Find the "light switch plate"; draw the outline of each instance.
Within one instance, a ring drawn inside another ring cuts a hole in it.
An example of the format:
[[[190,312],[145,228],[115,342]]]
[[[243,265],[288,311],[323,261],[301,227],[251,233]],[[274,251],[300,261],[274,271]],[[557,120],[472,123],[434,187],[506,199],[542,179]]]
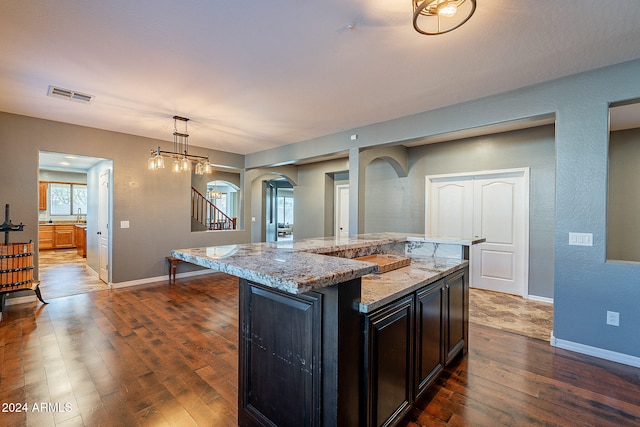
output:
[[[569,232],[569,245],[588,246],[593,246],[593,233],[581,233]]]
[[[120,228],[122,229],[129,228],[130,224],[129,225],[129,221],[120,221]]]

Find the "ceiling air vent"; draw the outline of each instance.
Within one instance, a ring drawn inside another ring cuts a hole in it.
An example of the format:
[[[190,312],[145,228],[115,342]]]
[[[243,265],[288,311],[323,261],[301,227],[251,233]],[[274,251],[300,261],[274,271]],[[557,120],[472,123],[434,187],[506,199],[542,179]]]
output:
[[[52,86],[49,86],[47,95],[49,96],[63,98],[68,100],[86,103],[89,103],[93,100],[94,96],[70,90]]]

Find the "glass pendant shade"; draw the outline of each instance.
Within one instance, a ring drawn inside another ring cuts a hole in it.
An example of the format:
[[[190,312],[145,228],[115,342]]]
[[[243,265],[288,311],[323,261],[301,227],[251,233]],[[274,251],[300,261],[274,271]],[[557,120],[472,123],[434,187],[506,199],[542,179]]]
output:
[[[195,174],[198,175],[203,175],[204,173],[204,167],[202,163],[203,162],[197,162],[195,168]]]
[[[181,170],[186,172],[191,170],[191,162],[185,155],[180,161],[180,168]]]
[[[164,159],[160,153],[157,153],[155,157],[155,161],[156,169],[162,169],[165,167],[164,160]]]
[[[157,169],[154,155],[151,155],[148,160],[148,170],[155,170]]]
[[[150,156],[148,159],[148,169],[151,170],[155,170],[164,168],[164,159],[162,155],[160,153],[160,148],[158,147],[157,151],[152,151]]]
[[[176,157],[174,159],[172,163],[172,171],[177,173],[181,172],[181,164],[180,159]]]

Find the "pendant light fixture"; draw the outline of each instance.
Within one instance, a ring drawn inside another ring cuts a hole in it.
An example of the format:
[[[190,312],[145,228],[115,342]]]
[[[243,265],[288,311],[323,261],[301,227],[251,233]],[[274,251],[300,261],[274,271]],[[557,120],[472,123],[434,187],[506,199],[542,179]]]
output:
[[[173,116],[174,122],[174,151],[162,151],[159,146],[156,150],[152,150],[148,161],[148,170],[164,169],[165,165],[163,154],[173,158],[172,165],[172,170],[177,173],[191,171],[192,162],[195,162],[195,174],[199,175],[210,174],[212,169],[208,156],[199,156],[188,153],[188,140],[189,136],[187,126],[188,118],[177,116]],[[183,124],[184,130],[183,132],[178,131],[178,123]]]
[[[415,30],[422,34],[429,35],[436,35],[449,32],[463,25],[473,14],[476,8],[476,0],[412,0],[413,6],[413,25]]]
[[[208,195],[209,199],[221,199],[222,197],[222,192],[218,191],[217,186],[217,181],[214,181],[214,187],[208,191]]]

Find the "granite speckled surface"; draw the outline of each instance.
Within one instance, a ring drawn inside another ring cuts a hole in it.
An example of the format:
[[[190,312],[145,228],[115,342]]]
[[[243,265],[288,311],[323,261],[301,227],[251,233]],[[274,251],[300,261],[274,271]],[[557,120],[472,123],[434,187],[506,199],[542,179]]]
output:
[[[280,248],[267,244],[247,244],[238,245],[185,249],[172,251],[172,256],[194,264],[213,269],[288,292],[296,294],[348,281],[376,271],[378,265],[348,259]]]
[[[369,313],[407,294],[430,284],[456,271],[468,266],[469,261],[457,259],[411,256],[411,265],[381,274],[369,274],[362,277],[362,287],[359,311],[363,313]]]
[[[437,279],[460,267],[465,261],[428,257],[412,256],[413,261],[410,266],[380,275],[370,275],[378,271],[377,264],[353,260],[350,258],[377,253],[389,253],[404,254],[406,241],[425,241],[424,235],[400,233],[373,233],[345,238],[327,237],[284,242],[257,243],[172,250],[172,256],[197,265],[216,270],[295,294],[329,286],[364,276],[361,310],[369,311],[377,307],[376,301],[388,301],[405,288],[405,293]]]

